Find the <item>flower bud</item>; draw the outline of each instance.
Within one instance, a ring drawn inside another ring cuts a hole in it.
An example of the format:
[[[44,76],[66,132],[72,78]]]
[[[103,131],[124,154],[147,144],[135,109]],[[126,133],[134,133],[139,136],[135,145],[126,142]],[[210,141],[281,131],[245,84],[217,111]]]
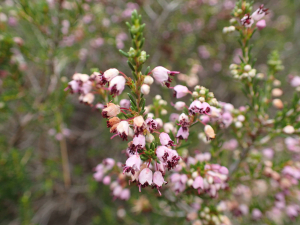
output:
[[[280,100],[282,99],[274,99],[272,102],[273,106],[278,109],[283,109],[284,106],[282,101]]]
[[[141,93],[145,95],[148,95],[150,91],[150,86],[146,84],[143,84],[141,87]]]
[[[244,71],[248,72],[253,68],[249,65],[245,65],[244,67]]]
[[[186,105],[185,102],[179,101],[175,103],[174,107],[175,109],[180,111],[184,109]]]
[[[210,140],[215,138],[215,133],[213,129],[210,125],[206,125],[204,129],[205,135],[206,133],[207,140]]]
[[[272,91],[272,96],[275,97],[280,97],[283,93],[283,91],[282,90],[278,88],[274,88]]]
[[[149,133],[146,135],[146,142],[148,143],[152,143],[155,139],[153,135]]]
[[[287,126],[283,128],[283,132],[287,134],[293,134],[295,131],[294,127],[290,125],[287,125]]]
[[[151,85],[153,82],[154,81],[152,77],[150,76],[146,76],[144,79],[144,84]]]

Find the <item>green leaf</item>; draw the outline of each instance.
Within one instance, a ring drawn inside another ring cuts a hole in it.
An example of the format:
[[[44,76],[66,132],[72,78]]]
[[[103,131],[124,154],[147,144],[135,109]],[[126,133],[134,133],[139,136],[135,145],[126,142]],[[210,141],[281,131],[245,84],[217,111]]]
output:
[[[129,57],[128,53],[124,52],[123,50],[119,49],[119,52],[124,56],[128,58]]]

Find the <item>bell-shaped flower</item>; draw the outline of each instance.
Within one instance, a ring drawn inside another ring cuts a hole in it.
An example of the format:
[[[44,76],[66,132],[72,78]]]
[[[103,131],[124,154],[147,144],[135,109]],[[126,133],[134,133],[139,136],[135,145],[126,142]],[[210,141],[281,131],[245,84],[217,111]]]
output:
[[[116,129],[117,130],[117,134],[124,140],[126,139],[126,141],[129,133],[129,125],[127,121],[121,121],[118,125]]]
[[[208,103],[204,102],[203,102],[201,106],[200,114],[201,113],[206,114],[210,112],[211,111],[211,107]]]
[[[186,128],[180,127],[180,128],[177,133],[177,136],[176,137],[182,140],[184,139],[187,140],[189,135],[189,131],[188,128]]]
[[[170,145],[168,146],[172,146],[174,145],[174,141],[172,141],[168,134],[163,132],[159,135],[160,143],[165,146],[166,146]]]
[[[101,75],[100,76],[100,85],[104,85],[109,82],[114,78],[117,76],[118,76],[119,72],[117,69],[113,68],[107,70]]]
[[[153,131],[158,129],[158,125],[157,121],[151,118],[147,118],[145,122],[147,127],[147,130],[152,133],[155,132]]]
[[[189,114],[194,115],[198,113],[200,113],[200,112],[202,109],[202,103],[198,100],[194,100],[191,104],[189,108]]]
[[[120,110],[120,106],[118,105],[116,105],[112,103],[108,103],[106,109],[105,107],[102,111],[102,116],[105,118],[114,117],[118,115],[121,111]]]
[[[179,98],[181,98],[185,96],[189,93],[190,93],[190,92],[186,86],[180,85],[176,85],[174,88],[174,97]]]
[[[145,168],[140,172],[139,177],[139,186],[141,187],[145,187],[152,184],[153,173],[149,168]]]
[[[201,176],[197,176],[194,181],[193,183],[193,187],[194,189],[198,189],[198,192],[200,192],[200,189],[204,189],[204,181],[202,177]]]
[[[124,167],[123,172],[130,173],[133,175],[135,174],[135,172],[140,170],[140,167],[142,162],[139,155],[133,155],[131,156],[127,159]]]
[[[268,9],[263,7],[265,6],[263,4],[250,16],[254,19],[253,20],[257,21],[261,20],[264,16],[268,14]]]
[[[132,142],[130,146],[129,145],[129,150],[131,154],[133,154],[140,150],[142,150],[145,146],[146,139],[144,135],[139,134],[139,135],[134,137]]]
[[[183,127],[188,127],[190,125],[190,121],[188,115],[187,115],[184,113],[182,113],[179,117],[178,122],[179,120],[179,125]]]
[[[171,71],[161,66],[157,66],[159,67],[155,67],[152,71],[152,74],[155,80],[159,83],[164,84],[168,87],[170,87],[170,82],[173,80],[168,76],[170,75],[172,76],[179,73],[180,72],[175,71]]]
[[[91,105],[95,98],[94,94],[90,93],[87,93],[86,96],[85,94],[81,100],[82,102],[88,105]]]
[[[161,188],[164,183],[165,183],[162,173],[160,171],[156,171],[153,176],[153,183],[156,187]]]
[[[254,19],[248,14],[246,14],[241,20],[241,24],[245,27],[250,28],[254,22]]]
[[[164,146],[158,146],[156,150],[156,154],[158,158],[161,162],[162,163],[164,163],[164,166],[170,170],[177,166],[178,162],[179,162],[180,158],[176,150],[173,150],[168,148]]]
[[[139,134],[143,134],[144,131],[147,127],[145,122],[143,116],[138,116],[133,119],[134,131],[135,135],[138,136]]]
[[[124,88],[125,88],[126,80],[123,76],[118,76],[114,77],[109,83],[109,86],[110,94],[114,96],[119,95],[123,92]]]

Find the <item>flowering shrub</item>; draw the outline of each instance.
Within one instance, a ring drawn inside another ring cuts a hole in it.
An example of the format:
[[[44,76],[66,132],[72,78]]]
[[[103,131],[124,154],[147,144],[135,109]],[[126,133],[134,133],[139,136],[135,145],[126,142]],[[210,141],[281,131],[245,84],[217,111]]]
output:
[[[172,196],[182,201],[181,210],[186,211],[186,218],[194,224],[232,224],[226,213],[231,212],[232,221],[241,216],[256,221],[261,220],[278,222],[288,218],[293,219],[297,217],[300,211],[299,204],[300,193],[297,189],[300,171],[299,163],[295,157],[273,162],[274,149],[264,147],[272,140],[285,137],[288,148],[296,154],[298,141],[292,136],[300,131],[298,102],[299,96],[296,92],[293,100],[284,104],[280,98],[284,92],[279,88],[280,82],[275,77],[283,68],[277,52],[271,53],[268,60],[268,71],[265,75],[255,69],[255,60],[251,52],[253,45],[249,42],[255,32],[266,27],[265,17],[269,11],[262,5],[252,13],[252,5],[243,1],[238,1],[232,13],[231,26],[223,28],[224,33],[237,32],[242,53],[239,57],[240,63],[230,64],[231,73],[247,99],[243,106],[236,108],[230,103],[218,102],[213,93],[203,86],[196,85],[192,92],[185,85],[175,85],[173,80],[180,73],[161,66],[142,70],[149,56],[142,48],[145,41],[143,34],[145,26],[136,11],[132,11],[131,23],[127,23],[133,46],[127,51],[119,50],[126,59],[132,74],[126,74],[114,68],[103,72],[97,69],[90,75],[76,73],[66,89],[73,93],[78,93],[80,102],[102,111],[102,117],[107,119],[107,126],[112,134],[111,139],[118,137],[125,141],[129,141],[125,153],[127,157],[126,162],[117,162],[111,158],[104,159],[95,169],[94,179],[110,186],[113,197],[125,200],[130,198],[130,188],[136,184],[140,192],[150,186],[164,196],[164,193],[173,192]],[[146,97],[150,92],[154,81],[159,85],[173,93],[176,99],[183,98],[187,100],[169,104],[180,113],[171,113],[167,103],[161,96],[157,95],[151,104],[146,104]],[[198,130],[200,139],[211,146],[209,151],[190,154],[188,150],[193,150],[193,141],[189,141],[192,131]],[[235,137],[226,143],[223,134],[227,129]],[[266,195],[267,189],[272,199],[260,204],[258,199]],[[291,77],[291,86],[298,86],[297,77]],[[129,89],[128,98],[121,97],[125,87]],[[275,115],[272,110],[271,106],[278,110]],[[253,197],[249,196],[249,192],[256,193]],[[229,158],[227,162],[222,159]]]

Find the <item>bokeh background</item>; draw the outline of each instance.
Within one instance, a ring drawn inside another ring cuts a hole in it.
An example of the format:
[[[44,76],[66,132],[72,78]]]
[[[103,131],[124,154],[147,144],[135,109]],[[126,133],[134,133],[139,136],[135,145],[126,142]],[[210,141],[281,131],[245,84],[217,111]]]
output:
[[[144,48],[150,56],[146,64],[153,68],[159,65],[182,72],[176,81],[185,83],[190,87],[194,87],[197,83],[211,89],[219,101],[229,102],[236,106],[243,105],[245,99],[241,94],[239,87],[230,75],[228,66],[233,62],[237,62],[240,51],[237,41],[237,34],[222,34],[223,26],[229,26],[230,13],[235,4],[235,0],[140,0],[134,1],[111,0],[2,0],[0,10],[0,224],[6,225],[33,224],[48,225],[79,224],[188,224],[185,218],[170,212],[167,216],[159,211],[157,204],[163,204],[170,208],[170,202],[158,201],[153,191],[139,193],[136,187],[132,192],[132,198],[127,202],[112,199],[109,188],[94,181],[92,176],[94,167],[106,157],[124,160],[125,156],[121,153],[127,145],[116,139],[111,142],[109,132],[99,112],[79,103],[76,96],[67,94],[64,89],[74,73],[79,72],[90,74],[91,68],[98,68],[103,71],[110,68],[117,68],[126,73],[130,72],[125,59],[117,50],[122,49],[126,52],[131,45],[125,22],[129,20],[133,10],[137,9],[146,24],[145,33],[146,40]],[[266,17],[267,27],[253,36],[254,54],[257,58],[257,69],[262,72],[267,70],[267,55],[274,50],[278,51],[285,67],[278,78],[283,84],[288,82],[288,75],[299,75],[300,63],[300,0],[262,0],[254,2],[254,9],[263,3],[270,10],[270,14]],[[162,95],[168,102],[174,101],[169,91],[157,85],[153,85],[149,99],[157,94]],[[69,166],[67,180],[62,171],[63,166]],[[287,101],[290,91],[288,85],[284,90]],[[204,146],[199,142],[197,147],[200,151]]]

